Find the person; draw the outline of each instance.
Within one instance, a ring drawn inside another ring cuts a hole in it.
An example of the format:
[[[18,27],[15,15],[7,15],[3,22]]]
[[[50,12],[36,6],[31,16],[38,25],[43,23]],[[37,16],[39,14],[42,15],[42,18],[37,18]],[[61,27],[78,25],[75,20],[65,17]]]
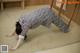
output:
[[[17,49],[23,40],[26,40],[28,31],[30,30],[28,29],[33,29],[38,27],[38,26],[42,25],[48,28],[50,28],[51,24],[52,23],[56,25],[58,27],[59,27],[60,30],[64,32],[68,32],[68,25],[59,17],[55,14],[55,11],[54,11],[48,7],[43,7],[39,9],[35,9],[35,10],[30,12],[30,13],[22,15],[18,21],[16,23],[16,27],[15,32],[11,35],[17,34],[19,38],[18,39],[17,44],[12,48],[10,49],[14,50]]]

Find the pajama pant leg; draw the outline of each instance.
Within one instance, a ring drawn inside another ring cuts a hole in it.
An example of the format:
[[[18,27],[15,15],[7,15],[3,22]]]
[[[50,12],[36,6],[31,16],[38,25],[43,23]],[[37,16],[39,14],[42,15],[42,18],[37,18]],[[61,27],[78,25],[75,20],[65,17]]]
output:
[[[52,23],[56,25],[58,27],[59,27],[60,30],[64,32],[68,32],[69,29],[67,24],[60,18],[62,17],[55,16],[53,19]]]

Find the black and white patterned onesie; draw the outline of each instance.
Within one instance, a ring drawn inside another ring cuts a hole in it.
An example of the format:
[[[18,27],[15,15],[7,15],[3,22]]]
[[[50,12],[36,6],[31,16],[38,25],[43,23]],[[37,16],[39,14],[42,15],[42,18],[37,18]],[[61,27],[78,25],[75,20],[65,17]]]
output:
[[[29,13],[22,16],[21,17],[19,20],[20,25],[21,23],[22,29],[21,35],[24,36],[28,31],[30,29],[38,27],[40,25],[42,25],[48,27],[51,25],[52,22],[54,24],[62,30],[62,31],[67,32],[68,31],[68,27],[66,23],[59,17],[54,13],[56,12],[52,10],[48,7],[42,7],[44,8],[36,9],[33,11]]]

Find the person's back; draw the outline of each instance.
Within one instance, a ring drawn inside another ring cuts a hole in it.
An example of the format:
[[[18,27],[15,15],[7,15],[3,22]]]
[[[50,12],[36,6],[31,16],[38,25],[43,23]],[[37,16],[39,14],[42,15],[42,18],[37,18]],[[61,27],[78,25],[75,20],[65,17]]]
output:
[[[47,7],[42,7],[44,8],[36,9],[28,14],[26,14],[22,16],[21,17],[19,20],[19,21],[21,25],[25,24],[29,26],[29,27],[33,27],[34,28],[41,24],[43,24],[41,23],[48,20],[46,19],[51,19],[48,21],[52,21],[52,17],[50,17],[54,15],[52,11],[52,10]]]

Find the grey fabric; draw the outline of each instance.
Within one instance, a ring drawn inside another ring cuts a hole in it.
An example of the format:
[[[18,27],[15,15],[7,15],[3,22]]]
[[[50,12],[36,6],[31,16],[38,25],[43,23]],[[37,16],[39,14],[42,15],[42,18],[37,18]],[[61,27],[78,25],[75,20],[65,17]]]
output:
[[[44,8],[36,9],[33,11],[29,13],[22,16],[21,17],[19,20],[19,24],[20,23],[22,27],[22,31],[21,35],[25,35],[28,31],[29,29],[33,29],[39,26],[40,25],[42,25],[48,27],[52,24],[50,23],[53,23],[61,29],[62,31],[67,32],[68,30],[67,24],[65,23],[64,22],[61,18],[56,15],[54,11],[47,7],[42,7]]]
[[[69,28],[67,24],[61,19],[62,18],[55,15],[55,17],[52,22],[54,24],[62,31],[65,32],[69,32]]]

